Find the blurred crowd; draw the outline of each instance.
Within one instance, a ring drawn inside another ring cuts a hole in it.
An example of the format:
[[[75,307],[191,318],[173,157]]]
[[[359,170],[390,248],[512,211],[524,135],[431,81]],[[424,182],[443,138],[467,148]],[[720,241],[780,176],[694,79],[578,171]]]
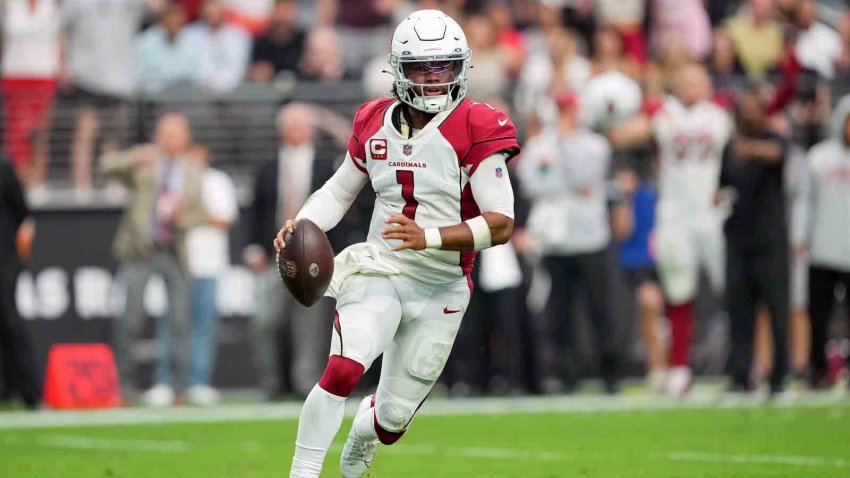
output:
[[[475,273],[476,291],[443,382],[457,394],[573,391],[581,377],[599,375],[607,392],[616,393],[626,368],[622,314],[639,329],[642,370],[649,390],[681,397],[689,391],[694,368],[691,344],[695,324],[708,319],[696,304],[699,295],[711,295],[724,322],[731,389],[747,393],[763,386],[778,394],[789,386],[823,388],[847,382],[838,357],[847,355],[831,321],[840,301],[846,306],[850,283],[850,99],[836,95],[850,71],[850,16],[811,0],[181,0],[6,0],[2,7],[3,134],[6,155],[30,188],[44,184],[51,110],[56,96],[75,105],[76,125],[71,150],[74,188],[90,188],[95,175],[120,180],[131,193],[114,247],[128,288],[127,315],[117,321],[116,350],[123,379],[133,377],[125,353],[142,320],[141,295],[151,274],[163,275],[169,294],[169,314],[157,321],[158,365],[146,402],[168,406],[185,389],[189,401],[203,405],[218,399],[209,377],[215,361],[216,277],[229,262],[228,232],[239,212],[232,180],[209,165],[210,152],[192,140],[192,124],[180,113],[163,114],[150,141],[129,148],[123,141],[129,101],[186,85],[221,96],[247,83],[361,81],[365,99],[389,95],[393,77],[383,72],[392,29],[410,10],[439,7],[462,23],[473,53],[468,96],[509,111],[523,134],[523,154],[510,164],[519,195],[517,230],[511,244],[482,252]],[[334,172],[349,128],[318,106],[296,102],[283,106],[277,117],[279,152],[258,168],[244,219],[251,240],[240,258],[255,274],[254,360],[266,395],[306,394],[321,373],[327,351],[332,302],[305,309],[280,292],[270,242],[282,217],[289,217]],[[336,250],[364,236],[372,206],[366,190],[331,239]],[[577,349],[589,349],[591,360],[579,360]]]

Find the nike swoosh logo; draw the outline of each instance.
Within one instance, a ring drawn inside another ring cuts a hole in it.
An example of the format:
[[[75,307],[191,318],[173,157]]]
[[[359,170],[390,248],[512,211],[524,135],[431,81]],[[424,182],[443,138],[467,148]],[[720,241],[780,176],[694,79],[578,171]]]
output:
[[[505,118],[497,121],[499,125],[500,126],[504,126],[507,122],[508,121],[507,118]]]
[[[443,312],[445,314],[452,314],[460,312],[460,310],[451,310],[446,307],[444,307]]]

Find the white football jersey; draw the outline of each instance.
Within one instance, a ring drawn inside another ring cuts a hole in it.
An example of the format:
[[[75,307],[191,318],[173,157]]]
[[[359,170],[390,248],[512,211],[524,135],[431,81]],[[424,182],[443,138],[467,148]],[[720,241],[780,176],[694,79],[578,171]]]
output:
[[[461,252],[432,249],[391,252],[401,241],[384,239],[380,232],[391,226],[385,222],[389,216],[400,213],[414,220],[422,228],[451,226],[481,214],[472,194],[469,179],[484,158],[504,150],[511,157],[519,152],[515,128],[509,117],[495,108],[466,99],[453,109],[438,114],[420,131],[411,138],[404,137],[392,123],[392,114],[401,103],[392,98],[384,98],[364,104],[355,116],[352,136],[348,145],[348,152],[358,169],[367,174],[376,195],[376,199],[367,242],[379,246],[383,259],[391,262],[393,266],[428,283],[443,283],[456,280],[470,273],[476,252]]]
[[[660,169],[659,174],[659,219],[676,218],[701,218],[701,213],[713,210],[713,201],[718,185],[723,152],[731,134],[732,124],[730,116],[723,108],[706,100],[688,108],[673,98],[668,98],[661,109],[653,116],[652,125],[655,140],[659,150]]]

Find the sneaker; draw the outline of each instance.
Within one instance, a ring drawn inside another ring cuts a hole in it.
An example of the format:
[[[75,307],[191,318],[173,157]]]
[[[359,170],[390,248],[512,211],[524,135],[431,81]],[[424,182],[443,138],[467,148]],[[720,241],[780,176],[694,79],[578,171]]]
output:
[[[343,478],[361,478],[367,475],[375,456],[378,440],[363,440],[353,436],[354,431],[353,426],[344,445],[340,461],[340,470]],[[370,395],[361,400],[356,417],[368,411],[373,405],[372,401],[374,396]]]
[[[216,404],[220,398],[219,392],[215,389],[206,385],[193,385],[187,392],[186,399],[189,404],[197,406],[210,406]]]
[[[834,383],[832,389],[832,393],[835,398],[842,399],[847,397],[850,393],[850,374],[846,369],[839,373]]]
[[[689,391],[693,381],[691,369],[687,366],[677,366],[670,369],[667,380],[667,393],[674,398],[680,398],[685,396]]]
[[[645,388],[648,393],[661,395],[665,392],[667,380],[667,371],[662,369],[660,370],[653,370],[648,373],[645,379]]]
[[[170,386],[163,384],[158,384],[145,392],[142,397],[142,401],[146,406],[158,408],[168,407],[174,404],[175,400],[175,395],[174,391]]]

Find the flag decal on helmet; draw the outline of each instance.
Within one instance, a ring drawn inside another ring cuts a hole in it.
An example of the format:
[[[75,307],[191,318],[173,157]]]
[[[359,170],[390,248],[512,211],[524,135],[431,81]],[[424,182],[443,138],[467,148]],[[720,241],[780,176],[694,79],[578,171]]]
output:
[[[503,171],[502,167],[496,167],[495,172],[496,177],[498,178],[502,178],[503,176]]]

